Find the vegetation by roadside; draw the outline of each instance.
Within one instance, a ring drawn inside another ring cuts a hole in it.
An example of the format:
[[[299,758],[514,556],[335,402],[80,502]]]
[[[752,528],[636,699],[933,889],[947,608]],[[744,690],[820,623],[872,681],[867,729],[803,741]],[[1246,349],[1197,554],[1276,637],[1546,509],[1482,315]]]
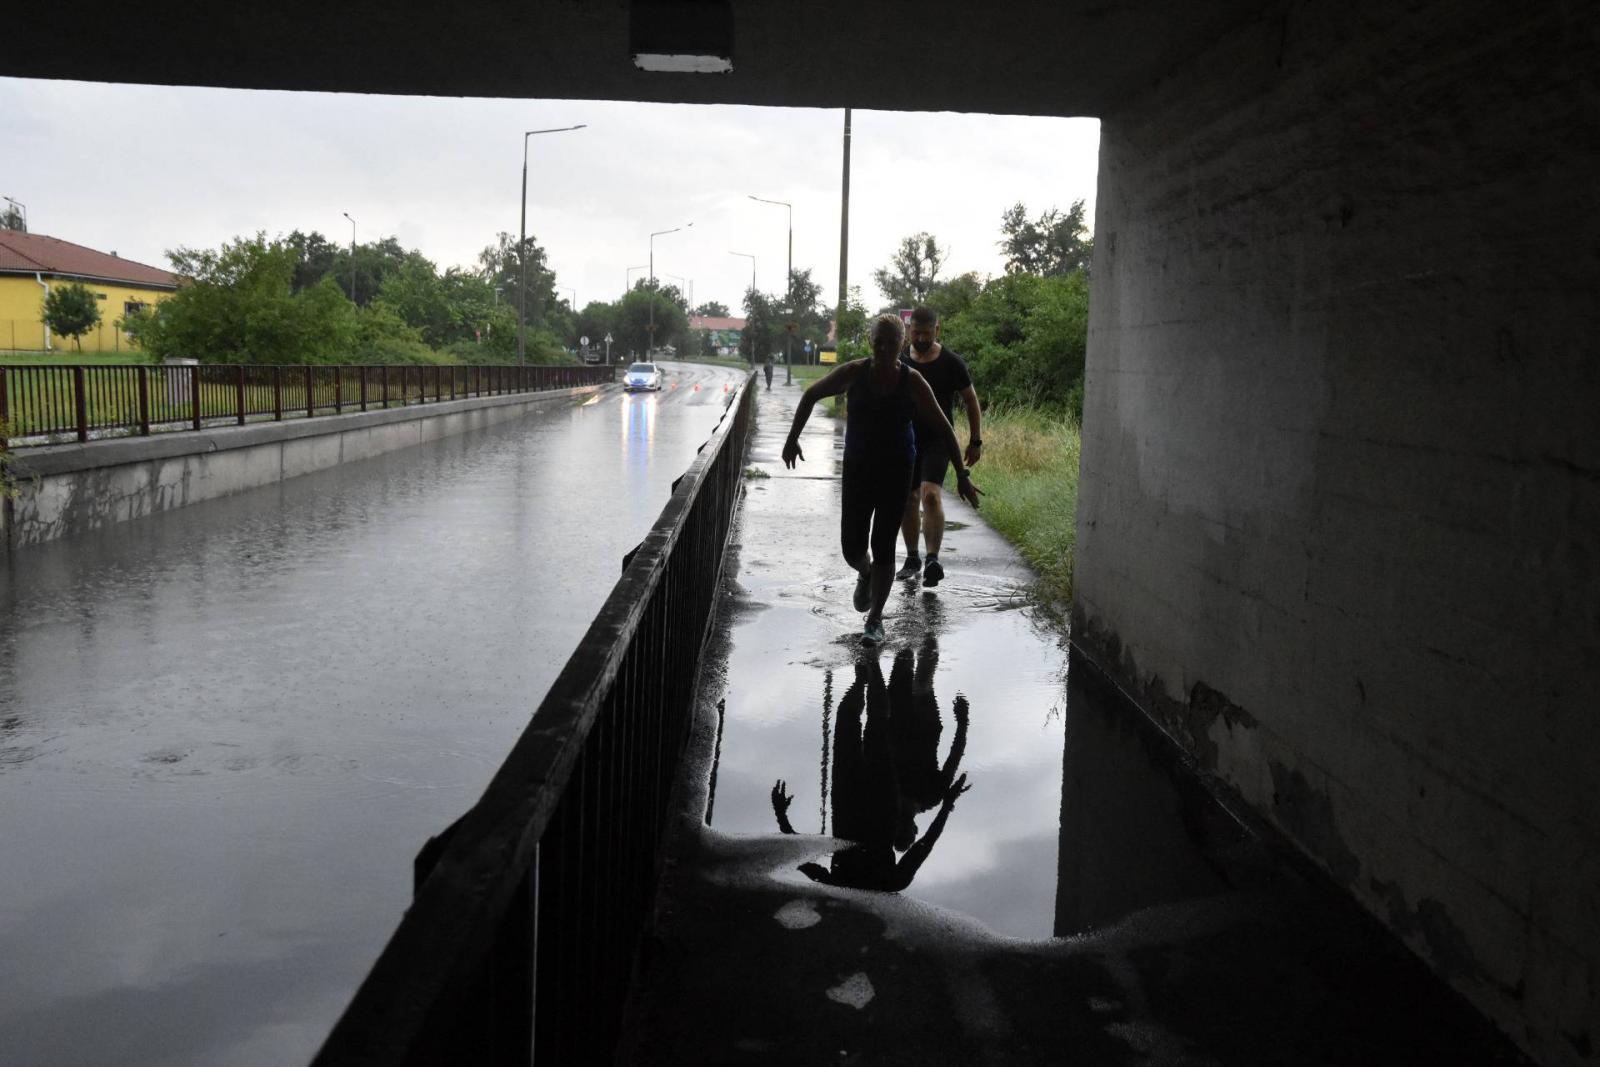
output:
[[[1039,576],[1038,598],[1049,607],[1069,602],[1072,594],[1080,445],[1079,425],[1069,413],[1022,407],[997,407],[983,413],[984,455],[973,471],[974,481],[983,491],[981,515],[998,532],[1011,541]],[[963,443],[968,439],[964,419],[958,417],[958,436]],[[947,490],[955,492],[954,477],[948,476]]]

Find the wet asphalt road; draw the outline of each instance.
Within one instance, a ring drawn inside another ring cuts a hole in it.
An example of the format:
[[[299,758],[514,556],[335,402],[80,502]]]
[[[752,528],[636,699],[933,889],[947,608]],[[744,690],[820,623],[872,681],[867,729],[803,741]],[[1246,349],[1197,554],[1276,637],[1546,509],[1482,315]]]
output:
[[[303,1062],[314,1052],[408,902],[414,852],[473,802],[619,575],[621,556],[642,538],[719,416],[736,371],[677,364],[660,395],[625,396],[613,388],[586,405],[553,407],[518,421],[125,525],[102,535],[22,550],[0,576],[0,1062],[236,1065]]]

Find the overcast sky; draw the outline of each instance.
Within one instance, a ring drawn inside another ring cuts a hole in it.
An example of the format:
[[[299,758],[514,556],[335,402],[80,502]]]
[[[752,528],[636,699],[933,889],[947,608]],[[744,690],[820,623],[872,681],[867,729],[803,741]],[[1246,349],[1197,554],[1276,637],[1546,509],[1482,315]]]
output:
[[[657,277],[692,279],[695,301],[720,300],[738,312],[751,264],[728,251],[755,253],[761,290],[780,289],[786,249],[786,211],[748,200],[750,194],[794,203],[794,266],[811,269],[830,303],[837,291],[842,111],[830,110],[549,100],[521,101],[247,91],[0,79],[0,193],[26,203],[31,230],[164,267],[167,248],[212,247],[238,234],[318,230],[340,243],[350,239],[349,211],[362,242],[390,234],[443,266],[470,265],[498,231],[517,233],[523,130],[586,123],[588,129],[531,138],[527,229],[547,250],[560,283],[575,287],[579,304],[620,295],[628,267],[648,263],[648,233],[694,222],[693,228],[655,239]],[[849,274],[873,309],[881,302],[870,273],[887,262],[900,237],[926,229],[950,249],[946,273],[1002,271],[997,245],[1000,212],[1020,199],[1034,212],[1081,198],[1093,205],[1099,124],[1091,119],[854,111]]]

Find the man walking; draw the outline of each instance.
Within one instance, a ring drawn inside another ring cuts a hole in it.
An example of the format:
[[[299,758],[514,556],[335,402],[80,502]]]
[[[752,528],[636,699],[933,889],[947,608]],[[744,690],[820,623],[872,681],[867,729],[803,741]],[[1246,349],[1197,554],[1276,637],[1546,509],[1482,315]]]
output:
[[[902,519],[902,531],[907,551],[906,562],[895,577],[914,578],[921,569],[924,586],[935,586],[945,577],[938,557],[945,527],[941,487],[951,459],[945,444],[930,433],[925,435],[919,422],[916,439],[917,458],[913,468],[909,500]],[[952,421],[954,399],[959,394],[967,414],[969,437],[964,456],[966,467],[974,466],[981,457],[981,408],[966,365],[959,355],[943,346],[939,341],[940,323],[936,312],[924,306],[913,310],[908,330],[909,352],[902,360],[919,372],[932,389],[947,421]],[[918,552],[919,527],[925,541],[927,553],[925,565]]]

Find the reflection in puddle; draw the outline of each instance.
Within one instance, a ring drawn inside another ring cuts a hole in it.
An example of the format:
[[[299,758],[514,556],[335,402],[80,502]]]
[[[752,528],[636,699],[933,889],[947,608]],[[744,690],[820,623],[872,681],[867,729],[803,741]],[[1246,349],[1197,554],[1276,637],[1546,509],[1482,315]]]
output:
[[[849,844],[833,853],[829,867],[811,861],[798,868],[816,883],[897,892],[909,886],[942,834],[958,797],[969,789],[965,775],[956,776],[966,744],[970,708],[960,694],[953,699],[954,736],[944,761],[938,760],[943,717],[933,684],[938,659],[937,640],[930,632],[916,653],[907,647],[897,653],[886,685],[877,657],[869,653],[856,658],[853,680],[841,698],[831,730],[832,744],[824,747],[821,777],[824,828],[828,818],[828,783],[831,768],[833,836]],[[794,798],[781,778],[771,790],[771,804],[778,827],[785,834],[796,833],[787,814]],[[918,820],[937,808],[924,833],[918,834]],[[832,689],[832,671],[826,678],[824,723]]]

